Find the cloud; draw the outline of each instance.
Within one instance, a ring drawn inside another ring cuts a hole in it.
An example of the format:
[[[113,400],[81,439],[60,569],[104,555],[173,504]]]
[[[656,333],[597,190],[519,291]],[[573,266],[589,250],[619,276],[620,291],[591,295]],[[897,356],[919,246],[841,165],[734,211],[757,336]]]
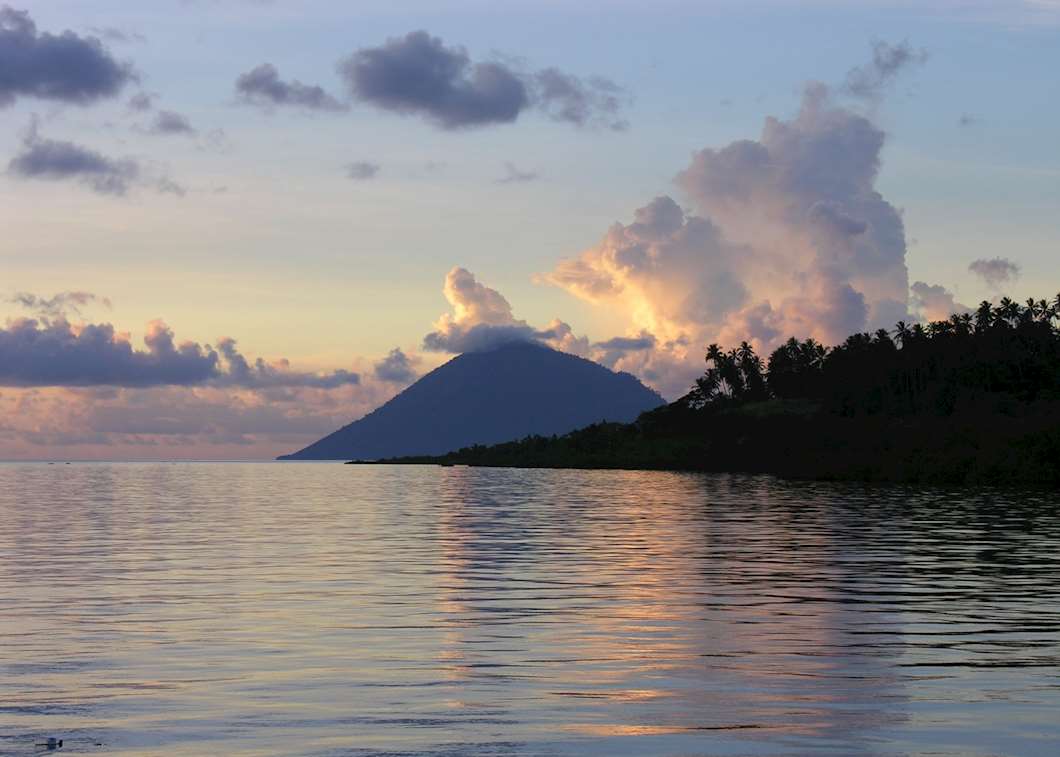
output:
[[[216,383],[251,388],[292,387],[310,387],[330,389],[349,384],[354,385],[360,383],[360,376],[356,373],[340,369],[324,374],[300,372],[291,370],[288,359],[281,359],[271,364],[265,362],[262,358],[258,358],[251,364],[237,351],[235,339],[224,337],[218,340],[217,348],[224,360],[227,370],[217,377]]]
[[[543,279],[586,301],[626,315],[632,335],[643,332],[656,338],[655,347],[621,355],[614,366],[643,376],[669,397],[701,370],[702,356],[709,342],[733,345],[748,339],[761,351],[769,351],[791,335],[835,344],[854,332],[888,326],[908,316],[909,293],[904,225],[899,211],[884,198],[876,185],[885,133],[867,117],[837,104],[825,85],[809,84],[794,118],[767,118],[759,137],[698,151],[674,180],[692,206],[685,210],[672,196],[660,196],[635,211],[633,222],[613,224],[597,245],[556,265]],[[877,48],[876,55],[888,71],[899,65]]]
[[[35,118],[31,123],[23,142],[23,148],[8,164],[8,173],[19,178],[56,181],[73,180],[81,182],[100,195],[124,196],[134,184],[152,186],[161,193],[185,194],[184,188],[166,176],[148,177],[134,158],[112,158],[92,149],[67,141],[52,140],[40,137]]]
[[[201,138],[198,146],[200,150],[223,154],[230,153],[234,148],[232,141],[224,129],[220,128],[213,128],[201,134]]]
[[[577,336],[569,324],[555,317],[545,328],[536,332],[536,339],[557,350],[577,355],[583,357],[591,357],[592,350],[588,336]]]
[[[237,351],[235,340],[220,338],[216,348],[188,341],[176,343],[173,331],[161,320],[149,322],[144,339],[145,350],[133,347],[127,335],[117,332],[111,324],[71,324],[64,314],[70,303],[83,304],[97,299],[87,293],[73,292],[47,300],[24,294],[17,295],[26,306],[59,314],[52,317],[14,319],[0,330],[0,386],[35,387],[77,387],[106,386],[129,387],[206,385],[255,389],[269,389],[294,387],[328,389],[359,384],[360,375],[343,369],[321,374],[293,371],[285,358],[268,364],[260,358],[251,363]]]
[[[496,183],[502,184],[519,183],[525,183],[535,181],[540,178],[538,173],[532,172],[521,171],[512,162],[504,162],[505,171],[505,175],[497,179]]]
[[[428,351],[459,353],[485,351],[511,342],[535,342],[584,356],[590,351],[587,338],[574,336],[571,326],[556,318],[544,329],[536,329],[525,321],[514,317],[510,303],[501,293],[477,281],[472,273],[461,267],[453,267],[446,276],[443,292],[451,307],[451,312],[443,314],[434,325],[434,330],[424,337],[423,346]]]
[[[71,313],[80,316],[83,308],[94,303],[102,304],[107,309],[111,308],[110,300],[85,291],[64,291],[56,294],[49,298],[42,297],[26,292],[18,292],[11,296],[8,301],[27,309],[44,318],[61,318]]]
[[[150,134],[161,135],[193,135],[197,132],[185,116],[176,112],[168,110],[159,110],[148,130]]]
[[[145,92],[139,92],[130,97],[128,101],[127,106],[132,110],[143,112],[151,110],[153,108],[156,95]]]
[[[96,385],[145,386],[165,384],[194,384],[204,382],[217,376],[217,354],[189,341],[176,347],[171,331],[160,321],[151,322],[144,340],[147,350],[137,350],[109,324],[72,325],[63,318],[42,322],[32,319],[16,319],[0,330],[0,386],[89,386]]]
[[[443,314],[434,325],[435,330],[424,337],[424,348],[431,351],[441,351],[459,353],[486,350],[511,341],[534,341],[536,331],[524,321],[515,319],[509,302],[498,291],[478,282],[473,274],[463,268],[453,267],[446,276],[443,292],[452,309],[451,313]]]
[[[186,386],[53,388],[6,388],[0,392],[0,458],[19,458],[226,459],[269,458],[306,445],[388,400],[400,387],[380,380],[328,389],[297,387],[258,389],[212,385]]]
[[[135,74],[130,64],[118,62],[95,37],[81,37],[69,30],[57,35],[39,31],[28,13],[3,5],[0,9],[0,108],[12,104],[19,97],[32,97],[79,105],[86,105],[117,94],[128,82],[135,80]]]
[[[915,50],[905,41],[893,45],[883,41],[875,41],[873,45],[873,56],[869,63],[851,69],[848,73],[842,89],[843,93],[856,98],[872,101],[879,98],[901,72],[911,66],[924,63],[929,58],[926,50]]]
[[[235,85],[237,93],[245,102],[263,107],[290,106],[321,111],[344,111],[347,107],[318,85],[306,85],[296,80],[284,81],[280,78],[276,67],[269,63],[263,63],[238,77]]]
[[[487,124],[513,122],[530,101],[530,95],[521,78],[503,64],[492,62],[472,63],[463,47],[446,47],[440,38],[432,37],[425,31],[414,31],[400,38],[392,38],[380,47],[361,49],[339,63],[339,70],[354,97],[382,109],[406,115],[421,115],[447,130]]]
[[[628,129],[628,121],[621,117],[622,108],[629,100],[628,92],[612,81],[603,77],[594,77],[586,81],[550,66],[532,75],[533,93],[536,104],[551,120],[570,123],[580,126],[600,126],[616,131]]]
[[[986,284],[995,289],[1018,278],[1021,268],[1016,262],[1003,258],[997,257],[990,259],[978,259],[969,264],[969,271],[981,278]]]
[[[155,181],[155,188],[159,193],[166,194],[171,194],[182,197],[186,195],[187,191],[184,186],[167,177],[161,177]]]
[[[497,60],[474,62],[462,46],[446,46],[443,40],[420,30],[387,40],[382,46],[361,49],[339,62],[338,69],[354,99],[387,111],[407,116],[419,116],[442,128],[451,130],[514,122],[527,109],[536,108],[550,119],[579,126],[604,127],[619,131],[627,127],[620,112],[629,99],[625,90],[606,78],[596,77],[585,80],[552,67],[526,73],[510,63]]]
[[[110,26],[104,27],[94,26],[89,28],[89,31],[96,36],[105,40],[118,43],[142,43],[146,42],[146,36],[136,32],[125,31],[119,28]]]
[[[400,384],[410,383],[416,378],[417,373],[413,366],[413,361],[399,348],[394,348],[382,359],[373,365],[373,373],[378,380]]]
[[[603,350],[628,351],[634,351],[654,348],[656,341],[654,336],[642,331],[640,336],[634,337],[615,337],[605,341],[595,343],[594,346]]]
[[[954,294],[941,285],[931,285],[921,281],[916,281],[911,287],[912,295],[910,305],[911,312],[921,320],[929,322],[933,321],[946,320],[953,314],[960,314],[972,312],[972,308],[955,301]]]
[[[655,336],[643,330],[636,336],[626,337],[614,337],[610,339],[594,343],[591,355],[596,361],[610,368],[614,367],[618,362],[634,353],[653,350],[657,343]]]
[[[9,161],[8,171],[15,176],[30,179],[60,180],[73,179],[80,181],[99,194],[114,195],[125,195],[131,184],[140,177],[140,167],[137,161],[130,158],[116,159],[71,142],[40,138],[34,123],[23,143],[23,150]]]
[[[346,172],[347,178],[354,180],[368,180],[374,178],[378,173],[381,167],[379,164],[366,161],[359,161],[346,164]]]

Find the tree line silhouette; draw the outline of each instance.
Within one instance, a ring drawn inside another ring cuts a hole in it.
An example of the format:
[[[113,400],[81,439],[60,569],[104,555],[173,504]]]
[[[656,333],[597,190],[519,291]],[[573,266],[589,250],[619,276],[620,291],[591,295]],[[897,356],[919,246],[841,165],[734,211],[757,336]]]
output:
[[[818,401],[828,411],[847,416],[884,413],[892,415],[927,414],[949,415],[964,409],[1003,410],[1007,405],[1060,398],[1060,331],[1055,323],[1060,317],[1060,294],[1052,300],[1028,300],[1024,306],[1005,297],[995,306],[985,300],[974,312],[957,313],[947,319],[926,324],[899,322],[893,331],[851,334],[842,344],[829,348],[813,340],[790,339],[763,361],[747,341],[728,352],[711,343],[706,354],[707,370],[683,401],[691,409],[776,399],[787,400],[801,399]]]

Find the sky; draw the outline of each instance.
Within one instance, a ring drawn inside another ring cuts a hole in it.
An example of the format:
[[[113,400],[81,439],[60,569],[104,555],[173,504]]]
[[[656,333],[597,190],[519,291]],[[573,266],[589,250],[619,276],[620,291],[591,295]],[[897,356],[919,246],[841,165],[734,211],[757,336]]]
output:
[[[673,400],[701,373],[706,345],[750,342],[765,351],[792,335],[835,343],[851,332],[939,318],[985,299],[1051,297],[1059,290],[1060,124],[1060,3],[1052,0],[803,2],[784,0],[613,2],[326,2],[322,0],[162,0],[151,2],[0,2],[0,459],[248,459],[288,453],[367,412],[452,355],[513,339],[533,339],[632,373]]]

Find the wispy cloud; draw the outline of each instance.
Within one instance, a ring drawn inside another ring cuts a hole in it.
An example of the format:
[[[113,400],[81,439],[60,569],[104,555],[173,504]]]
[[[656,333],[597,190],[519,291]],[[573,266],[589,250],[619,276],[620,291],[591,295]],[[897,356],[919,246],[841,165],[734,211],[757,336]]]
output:
[[[525,183],[538,180],[541,176],[536,172],[519,170],[512,162],[505,162],[504,165],[505,170],[504,175],[497,179],[496,183],[502,184]]]

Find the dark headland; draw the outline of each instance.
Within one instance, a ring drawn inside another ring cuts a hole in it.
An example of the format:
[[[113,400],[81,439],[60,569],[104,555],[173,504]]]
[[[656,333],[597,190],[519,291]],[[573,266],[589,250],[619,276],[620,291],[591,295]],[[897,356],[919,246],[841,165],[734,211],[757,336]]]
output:
[[[559,435],[600,421],[631,422],[646,410],[665,404],[662,398],[628,373],[616,373],[597,363],[533,343],[511,343],[486,351],[461,354],[426,375],[378,409],[282,460],[368,460],[405,455],[436,455],[474,444],[492,444],[530,435]]]
[[[831,349],[812,341],[788,341],[763,361],[747,343],[726,352],[712,344],[706,356],[707,369],[690,393],[668,405],[645,412],[632,423],[600,423],[563,435],[533,435],[493,446],[473,445],[444,455],[405,457],[381,462],[518,467],[658,469],[766,473],[795,478],[895,481],[917,483],[1058,486],[1060,482],[1060,339],[1060,295],[1052,301],[983,303],[975,312],[954,315],[948,320],[853,335]]]

